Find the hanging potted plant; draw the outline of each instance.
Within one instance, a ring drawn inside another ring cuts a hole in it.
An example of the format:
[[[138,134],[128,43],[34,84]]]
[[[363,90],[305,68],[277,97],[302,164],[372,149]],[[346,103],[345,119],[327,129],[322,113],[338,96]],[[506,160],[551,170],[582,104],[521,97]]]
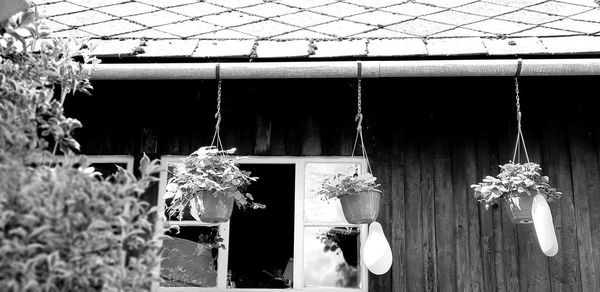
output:
[[[362,93],[361,87],[362,64],[359,60],[357,63],[357,113],[354,120],[357,121],[356,136],[352,152],[352,158],[359,144],[362,152],[362,157],[367,167],[367,172],[363,174],[358,174],[358,169],[352,168],[344,172],[339,172],[325,178],[316,194],[325,200],[339,198],[345,218],[349,223],[356,224],[368,224],[373,222],[378,218],[380,201],[382,193],[378,188],[380,185],[376,183],[376,177],[373,176],[365,146],[362,130],[362,123],[363,119],[362,110]]]
[[[533,223],[532,204],[535,196],[541,194],[548,201],[553,201],[559,199],[562,194],[556,188],[552,188],[549,183],[549,177],[541,175],[541,168],[539,164],[530,161],[521,125],[522,121],[518,78],[520,73],[522,60],[518,59],[517,72],[514,78],[515,88],[516,111],[517,125],[517,136],[512,160],[508,163],[500,166],[501,170],[497,177],[487,176],[483,179],[481,183],[471,185],[475,192],[475,197],[487,207],[488,209],[490,205],[498,203],[502,198],[506,209],[512,221],[519,224],[528,224]],[[521,164],[521,152],[523,152],[527,162]]]
[[[191,215],[197,220],[208,223],[218,223],[228,221],[231,215],[234,202],[241,208],[250,207],[256,209],[265,207],[264,205],[254,202],[251,194],[245,192],[247,185],[259,178],[250,176],[250,172],[238,169],[237,160],[242,158],[229,156],[235,152],[235,148],[227,150],[220,150],[213,146],[202,147],[184,159],[183,163],[177,166],[174,170],[173,177],[169,179],[164,197],[165,200],[172,199],[167,209],[169,217],[175,216],[182,221],[184,210],[187,206]]]
[[[356,224],[370,223],[375,221],[378,217],[379,211],[380,200],[382,193],[378,188],[380,185],[376,183],[376,178],[369,173],[361,174],[354,172],[353,174],[343,173],[337,173],[324,179],[317,194],[325,200],[329,200],[339,198],[345,218],[349,223]]]
[[[250,172],[239,169],[237,161],[243,157],[231,157],[236,151],[235,147],[225,151],[220,136],[221,108],[221,90],[220,67],[217,63],[215,74],[217,78],[217,106],[215,132],[210,146],[202,147],[184,159],[183,163],[177,166],[173,172],[173,176],[168,182],[164,196],[165,201],[170,199],[171,201],[166,210],[169,217],[176,215],[179,220],[183,219],[184,210],[189,206],[189,212],[196,220],[208,223],[219,223],[228,221],[231,216],[234,202],[241,208],[250,207],[256,209],[265,207],[265,205],[253,202],[253,196],[246,192],[246,187],[259,178],[250,176]]]
[[[501,171],[498,177],[486,176],[481,183],[475,184],[471,186],[475,191],[475,196],[480,202],[484,203],[487,209],[491,205],[503,200],[507,210],[511,216],[511,220],[516,223],[527,224],[532,223],[532,214],[531,210],[533,198],[538,194],[542,194],[549,201],[558,200],[561,196],[561,192],[550,186],[548,177],[540,175],[541,169],[539,164],[531,162],[521,164],[511,162],[504,165],[500,166]]]

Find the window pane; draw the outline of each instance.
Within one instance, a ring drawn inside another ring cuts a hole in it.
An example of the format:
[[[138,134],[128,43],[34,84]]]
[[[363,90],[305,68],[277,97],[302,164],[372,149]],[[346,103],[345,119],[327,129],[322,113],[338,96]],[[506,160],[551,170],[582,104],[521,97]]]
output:
[[[175,168],[179,163],[170,162],[167,167],[167,179],[166,183],[168,184],[169,179],[171,179],[175,170]],[[197,221],[190,214],[190,209],[189,205],[184,208],[183,216],[182,220],[184,220]],[[171,217],[169,217],[168,212],[167,213],[165,209],[165,215],[168,220],[177,221],[178,219],[176,214]],[[165,207],[169,207],[171,205],[172,199],[167,199],[165,202]],[[161,196],[164,194],[160,194]]]
[[[186,227],[182,226],[179,233],[174,229],[166,234],[173,239],[163,239],[163,251],[162,255],[164,259],[161,263],[160,276],[162,280],[160,285],[166,287],[216,287],[217,267],[217,257],[220,244],[220,239],[218,236],[218,227]]]
[[[125,163],[107,163],[101,162],[103,163],[91,163],[90,166],[93,167],[95,172],[97,172],[101,173],[103,178],[106,178],[113,174],[117,172],[117,166],[121,167],[122,168],[127,169],[127,164]]]
[[[304,214],[305,222],[346,222],[342,210],[340,202],[336,199],[327,201],[323,201],[317,194],[321,184],[326,177],[339,172],[346,171],[351,172],[359,165],[354,163],[307,163],[305,171],[305,187]]]
[[[260,179],[248,186],[247,191],[253,195],[256,201],[266,205],[266,209],[253,210],[249,208],[243,209],[235,208],[230,221],[228,269],[230,276],[229,286],[237,288],[290,288],[293,272],[289,263],[293,256],[294,248],[294,220],[295,166],[291,164],[241,164],[240,168],[249,171]]]
[[[304,282],[306,287],[337,287],[358,288],[360,281],[359,257],[360,241],[360,230],[356,227],[306,227],[304,235]]]

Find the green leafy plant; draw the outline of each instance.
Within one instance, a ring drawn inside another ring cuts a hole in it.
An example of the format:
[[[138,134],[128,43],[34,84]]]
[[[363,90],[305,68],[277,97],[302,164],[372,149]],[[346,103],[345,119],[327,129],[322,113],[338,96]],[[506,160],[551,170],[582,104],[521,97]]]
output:
[[[326,177],[321,184],[317,194],[320,197],[325,200],[329,200],[335,198],[345,195],[351,192],[369,191],[375,191],[382,192],[377,188],[381,185],[376,183],[376,177],[369,173],[359,174],[353,169],[343,172],[339,172],[333,175]]]
[[[160,245],[157,238],[152,236],[158,231],[153,221],[156,210],[143,201],[139,200],[139,196],[156,178],[150,175],[158,170],[158,166],[149,162],[140,180],[121,168],[109,178],[100,179],[83,171],[87,164],[83,156],[55,167],[43,166],[32,168],[1,155],[3,162],[0,168],[0,257],[0,291],[138,291],[149,290],[152,281],[157,279],[153,269],[158,266]]]
[[[483,179],[481,183],[471,185],[475,192],[475,196],[480,202],[485,203],[486,208],[493,204],[497,203],[503,196],[507,196],[512,192],[524,193],[530,196],[534,196],[539,193],[545,195],[549,201],[560,199],[562,193],[551,187],[547,176],[540,176],[541,170],[540,165],[532,162],[522,164],[510,162],[500,166],[501,170],[497,177],[487,176]]]
[[[138,198],[156,178],[152,175],[160,170],[158,161],[152,161],[144,156],[140,162],[140,179],[120,168],[110,178],[101,178],[89,171],[85,157],[75,155],[74,151],[79,151],[79,145],[73,136],[73,130],[81,126],[79,121],[66,117],[63,106],[68,93],[87,92],[92,88],[88,78],[91,67],[99,61],[90,56],[90,48],[82,41],[50,38],[41,32],[38,17],[34,10],[26,10],[0,22],[0,291],[149,291],[152,283],[157,279],[156,268],[160,261],[158,238],[153,235],[161,233],[161,227],[153,222],[158,218],[155,209]],[[59,94],[55,96],[55,88],[60,88]],[[60,151],[64,157],[59,160]]]
[[[83,92],[87,94],[92,87],[89,81],[89,75],[94,66],[100,60],[90,56],[90,48],[84,40],[48,38],[41,40],[37,38],[45,35],[40,29],[38,18],[33,10],[27,10],[12,17],[0,24],[0,31],[2,38],[0,42],[0,96],[2,96],[0,113],[0,147],[10,151],[15,150],[19,152],[24,146],[29,149],[44,148],[53,143],[52,154],[56,154],[58,149],[65,153],[69,150],[79,150],[79,145],[72,136],[72,131],[82,126],[77,119],[65,117],[63,104],[68,93]],[[60,85],[60,98],[54,98],[55,85]]]
[[[222,196],[233,197],[238,207],[265,208],[263,204],[255,203],[251,194],[245,192],[246,186],[259,178],[250,176],[250,172],[239,169],[236,161],[244,157],[231,157],[230,155],[234,154],[236,149],[220,150],[212,146],[200,148],[184,159],[182,164],[177,166],[174,170],[173,177],[169,179],[164,196],[165,200],[172,199],[167,209],[169,217],[176,215],[180,221],[183,217],[184,209],[189,206],[192,214],[198,221],[196,203],[199,197],[199,191],[209,191],[214,192],[214,196]]]

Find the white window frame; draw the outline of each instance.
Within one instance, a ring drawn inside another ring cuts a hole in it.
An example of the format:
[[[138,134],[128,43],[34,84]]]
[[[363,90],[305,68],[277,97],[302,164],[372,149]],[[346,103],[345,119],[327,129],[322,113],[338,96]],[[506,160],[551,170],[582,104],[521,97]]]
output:
[[[134,161],[133,156],[127,155],[85,155],[89,164],[95,163],[116,164],[126,164],[125,168],[129,173],[133,173]]]
[[[306,163],[349,163],[360,164],[363,173],[367,170],[364,161],[361,157],[338,156],[332,157],[316,157],[304,156],[300,157],[286,156],[247,156],[247,159],[239,160],[239,164],[295,164],[295,199],[294,224],[293,285],[292,289],[282,289],[240,288],[230,289],[226,288],[227,281],[229,234],[229,221],[219,224],[214,224],[197,221],[180,221],[172,220],[168,223],[181,226],[219,226],[219,231],[226,249],[219,249],[218,254],[217,287],[159,287],[159,283],[155,282],[152,288],[152,292],[168,292],[217,291],[222,292],[236,290],[251,292],[267,291],[274,292],[281,292],[293,290],[321,292],[368,292],[368,271],[362,260],[362,249],[366,241],[368,228],[367,224],[356,225],[345,222],[327,222],[305,223],[303,214],[304,208],[305,174]],[[334,226],[360,227],[360,256],[358,260],[360,268],[360,286],[356,288],[316,287],[304,287],[303,271],[304,267],[304,259],[303,254],[304,246],[304,227],[317,226]],[[160,174],[158,201],[158,214],[164,214],[165,204],[162,195],[166,192],[167,171],[165,166]],[[161,156],[161,165],[166,166],[170,163],[177,163],[182,161],[186,156]],[[256,197],[260,203],[260,195]]]

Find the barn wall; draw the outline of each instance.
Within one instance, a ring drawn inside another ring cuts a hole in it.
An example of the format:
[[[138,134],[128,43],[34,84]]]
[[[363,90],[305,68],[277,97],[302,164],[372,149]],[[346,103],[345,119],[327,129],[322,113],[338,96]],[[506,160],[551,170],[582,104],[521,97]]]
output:
[[[532,226],[516,226],[509,221],[502,208],[485,209],[477,204],[469,187],[486,175],[497,175],[499,165],[510,160],[516,135],[515,126],[513,82],[510,78],[387,79],[363,81],[364,132],[373,170],[383,186],[385,195],[379,220],[393,249],[394,264],[390,272],[382,276],[370,276],[370,291],[594,291],[600,290],[600,123],[597,78],[530,78],[520,78],[525,138],[532,161],[541,162],[544,172],[563,193],[563,199],[551,205],[560,248],[558,256],[546,258],[540,250]],[[356,95],[355,80],[246,80],[223,82],[223,108],[222,136],[225,147],[237,147],[241,155],[350,155],[355,132]],[[143,151],[155,157],[166,154],[188,154],[199,146],[209,144],[213,133],[216,85],[214,81],[144,82],[138,81],[98,82],[93,96],[76,96],[67,101],[69,114],[82,120],[84,127],[76,133],[86,154],[131,154],[139,157]]]

